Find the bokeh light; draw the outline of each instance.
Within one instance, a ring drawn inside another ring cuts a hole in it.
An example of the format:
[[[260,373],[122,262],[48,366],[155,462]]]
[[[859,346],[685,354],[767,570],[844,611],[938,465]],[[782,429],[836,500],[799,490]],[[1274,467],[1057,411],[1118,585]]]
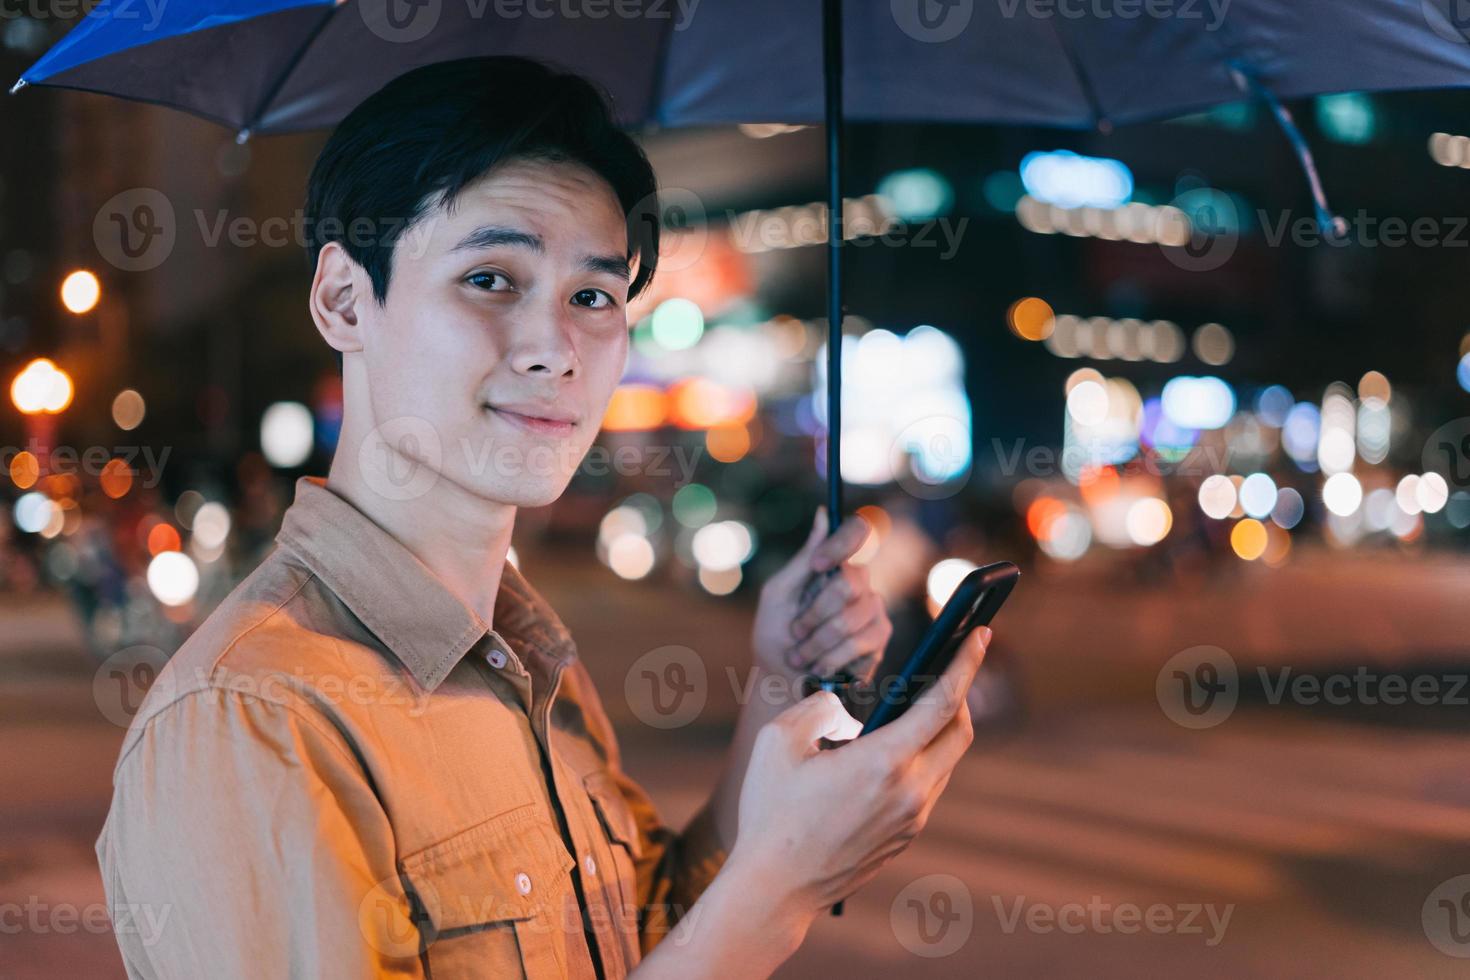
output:
[[[1269,541],[1268,534],[1264,525],[1259,521],[1252,518],[1247,518],[1240,521],[1232,528],[1230,540],[1232,548],[1238,557],[1251,562],[1265,554]]]
[[[308,407],[298,402],[278,402],[268,407],[262,417],[260,428],[260,444],[263,455],[272,466],[285,469],[300,466],[310,458],[314,445],[314,420]]]
[[[1322,496],[1325,505],[1330,512],[1341,517],[1348,517],[1357,512],[1362,502],[1363,494],[1361,485],[1357,478],[1350,473],[1342,472],[1333,475],[1327,479],[1322,488]]]
[[[1046,301],[1036,297],[1025,297],[1014,302],[1008,310],[1007,319],[1010,329],[1016,336],[1029,341],[1043,341],[1052,334],[1055,326],[1055,315],[1053,309]]]
[[[1129,507],[1126,517],[1126,527],[1128,535],[1134,544],[1141,546],[1150,546],[1156,544],[1165,538],[1172,526],[1172,513],[1166,502],[1158,498],[1146,497],[1136,501]]]
[[[116,425],[125,431],[133,430],[141,424],[146,414],[146,404],[142,395],[134,389],[124,389],[115,396],[111,408],[112,417]]]
[[[57,414],[63,411],[70,405],[74,392],[73,383],[69,375],[48,358],[37,358],[29,363],[13,379],[10,391],[13,404],[24,414]]]
[[[1218,520],[1227,519],[1237,506],[1237,493],[1235,485],[1228,477],[1221,474],[1215,474],[1206,478],[1201,484],[1198,494],[1200,508],[1208,517]]]
[[[96,307],[101,295],[101,285],[95,274],[87,270],[75,270],[64,277],[60,289],[60,296],[63,306],[71,313],[80,315],[89,312]]]
[[[937,607],[942,607],[967,575],[978,567],[975,563],[965,559],[952,557],[940,560],[931,567],[926,577],[926,589],[929,600]]]
[[[191,601],[197,592],[199,584],[199,571],[193,560],[180,551],[169,550],[157,553],[147,565],[146,580],[150,590],[158,601],[167,606],[182,606]]]
[[[698,305],[690,299],[672,298],[661,303],[653,312],[650,319],[651,336],[657,344],[669,351],[687,350],[697,344],[704,332],[704,316]]]

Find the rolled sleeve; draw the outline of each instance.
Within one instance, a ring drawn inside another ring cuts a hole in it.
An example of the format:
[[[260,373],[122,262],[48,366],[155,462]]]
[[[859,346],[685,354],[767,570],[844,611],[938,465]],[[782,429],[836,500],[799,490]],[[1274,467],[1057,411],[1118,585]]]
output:
[[[212,687],[187,694],[158,711],[133,733],[116,770],[113,804],[96,848],[118,939],[130,977],[199,978],[422,976],[417,935],[396,867],[391,827],[368,777],[342,737],[308,706],[279,703]]]

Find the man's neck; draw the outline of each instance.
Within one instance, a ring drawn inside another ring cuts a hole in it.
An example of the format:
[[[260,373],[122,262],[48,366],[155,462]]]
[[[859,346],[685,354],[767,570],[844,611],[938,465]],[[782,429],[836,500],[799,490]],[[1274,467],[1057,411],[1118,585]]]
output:
[[[329,471],[327,487],[348,501],[410,550],[446,587],[481,618],[487,626],[493,626],[494,607],[512,535],[516,510],[513,505],[484,500],[440,476],[428,491],[407,501],[393,500],[374,490],[357,465],[360,455],[350,447],[340,446]]]

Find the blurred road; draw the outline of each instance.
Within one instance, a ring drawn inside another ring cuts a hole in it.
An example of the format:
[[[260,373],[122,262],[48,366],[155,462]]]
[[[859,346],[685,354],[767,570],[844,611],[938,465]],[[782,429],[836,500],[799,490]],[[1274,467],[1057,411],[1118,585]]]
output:
[[[1457,911],[1438,905],[1440,883],[1470,872],[1470,731],[1435,714],[1381,717],[1291,707],[1248,695],[1224,723],[1196,732],[1171,723],[1153,697],[1159,664],[1188,643],[1217,643],[1246,665],[1276,660],[1318,670],[1361,663],[1434,661],[1463,671],[1464,570],[1456,566],[1413,578],[1427,588],[1401,587],[1380,617],[1378,571],[1331,562],[1256,582],[1239,577],[1168,608],[1149,590],[1099,585],[1079,572],[1030,579],[1003,621],[1013,661],[1021,661],[1031,710],[1023,729],[977,742],[921,840],[849,904],[846,918],[822,921],[782,976],[1095,977],[1172,976],[1463,977],[1467,964],[1435,947],[1470,956]],[[90,850],[107,805],[109,774],[123,730],[105,718],[93,697],[94,670],[64,603],[31,601],[0,606],[0,917],[0,978],[122,976],[110,933],[97,926],[103,897]],[[618,582],[603,568],[532,554],[522,564],[566,619],[622,733],[627,763],[676,822],[699,805],[721,753],[744,664],[749,608],[670,588]],[[644,725],[623,689],[634,660],[662,644],[686,644],[707,668],[707,705],[691,724],[671,733]],[[1220,607],[1250,610],[1255,626],[1233,621]],[[1306,624],[1272,610],[1295,607]],[[1357,643],[1322,642],[1333,631]]]

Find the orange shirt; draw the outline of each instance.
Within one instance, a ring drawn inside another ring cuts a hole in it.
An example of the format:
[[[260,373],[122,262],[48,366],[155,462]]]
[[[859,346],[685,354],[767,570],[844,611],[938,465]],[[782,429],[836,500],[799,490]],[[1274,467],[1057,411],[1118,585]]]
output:
[[[516,569],[506,562],[490,628],[407,549],[316,478],[303,478],[271,553],[173,656],[135,717],[115,769],[113,803],[96,846],[110,905],[136,911],[114,926],[130,976],[183,978],[340,977],[623,977],[696,900],[726,858],[707,810],[681,834],[662,826],[648,797],[621,769],[615,736],[565,626]]]

